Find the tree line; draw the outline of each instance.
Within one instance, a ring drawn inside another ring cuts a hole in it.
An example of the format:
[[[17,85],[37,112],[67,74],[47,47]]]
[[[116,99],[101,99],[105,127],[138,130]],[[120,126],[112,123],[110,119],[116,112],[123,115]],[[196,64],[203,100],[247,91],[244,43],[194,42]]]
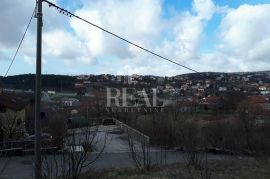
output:
[[[49,75],[42,75],[42,85],[43,89],[45,89],[57,91],[68,91],[73,90],[74,84],[76,77],[72,76],[64,75],[55,75],[51,74]],[[22,89],[25,90],[34,90],[35,88],[35,75],[33,74],[22,74],[24,75],[19,75],[3,77],[0,77],[0,85],[4,88]]]

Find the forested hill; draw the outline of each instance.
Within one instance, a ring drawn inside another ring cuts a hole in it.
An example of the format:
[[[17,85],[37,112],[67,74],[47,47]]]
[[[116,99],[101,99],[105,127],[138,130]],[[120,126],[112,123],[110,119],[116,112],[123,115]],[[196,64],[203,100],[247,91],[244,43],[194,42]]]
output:
[[[58,75],[42,75],[42,87],[43,89],[59,91],[66,91],[73,90],[74,84],[75,79],[76,81],[76,76]],[[33,74],[25,74],[21,75],[9,76],[4,78],[0,76],[0,86],[4,86],[2,87],[7,88],[24,89],[27,90],[29,89],[34,90],[35,86],[35,75]]]
[[[243,84],[243,80],[247,84],[257,83],[260,84],[270,84],[270,71],[259,71],[261,72],[230,73],[212,72],[194,73],[178,75],[170,77],[164,77],[148,75],[132,75],[132,79],[132,80],[136,82],[137,86],[141,84],[146,85],[147,82],[150,86],[161,85],[161,81],[165,86],[167,83],[175,86],[184,84],[188,81],[192,81],[194,84],[198,84],[205,80],[209,80],[213,83],[222,85],[239,84]],[[103,83],[110,84],[116,84],[121,85],[125,85],[127,80],[131,78],[131,76],[116,75],[104,74],[99,75],[82,75],[78,76],[58,75],[42,75],[42,90],[65,91],[73,91],[74,86],[76,79],[84,81],[103,84]],[[4,78],[0,76],[0,87],[8,88],[30,90],[28,89],[34,90],[35,86],[35,74],[24,74],[22,75],[9,76]]]

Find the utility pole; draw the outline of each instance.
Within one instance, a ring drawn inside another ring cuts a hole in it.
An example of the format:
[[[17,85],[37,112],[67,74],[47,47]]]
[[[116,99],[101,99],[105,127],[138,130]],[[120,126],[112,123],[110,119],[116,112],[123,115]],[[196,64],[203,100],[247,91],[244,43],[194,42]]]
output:
[[[3,76],[0,80],[0,94],[4,93],[3,92],[3,90],[2,81],[4,77]]]
[[[3,82],[5,77],[6,76],[2,76],[1,78],[0,76],[0,94],[3,94],[4,90]]]
[[[89,116],[88,118],[89,114],[89,103],[87,99],[87,122],[88,120]]]
[[[41,156],[41,133],[40,120],[41,96],[41,71],[42,51],[42,28],[43,24],[42,19],[42,0],[37,0],[37,9],[36,13],[37,23],[37,36],[36,57],[36,72],[35,93],[35,179],[40,179],[41,177],[41,169],[42,165]]]

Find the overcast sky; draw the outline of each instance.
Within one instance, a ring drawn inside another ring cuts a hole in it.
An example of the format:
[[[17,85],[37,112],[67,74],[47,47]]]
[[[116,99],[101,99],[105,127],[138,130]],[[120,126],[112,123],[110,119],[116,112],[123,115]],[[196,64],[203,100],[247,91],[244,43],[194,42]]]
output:
[[[198,71],[220,71],[224,72],[270,70],[270,0],[146,0],[51,0],[57,4],[88,20],[105,28],[144,47]],[[105,73],[127,75],[133,74],[174,75],[186,73],[190,71],[146,53],[74,18],[70,18],[60,14],[54,9],[43,3],[44,9],[43,44],[43,74],[68,74],[72,75],[83,74],[101,74]],[[35,0],[1,0],[0,7],[0,75],[4,75],[32,13],[35,5]],[[36,19],[33,19],[32,23],[16,59],[10,71],[9,75],[35,72]]]

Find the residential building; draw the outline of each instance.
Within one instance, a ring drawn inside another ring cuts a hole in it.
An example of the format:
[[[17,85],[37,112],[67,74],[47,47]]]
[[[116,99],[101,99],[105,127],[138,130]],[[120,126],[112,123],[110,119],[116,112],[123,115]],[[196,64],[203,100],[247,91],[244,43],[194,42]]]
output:
[[[219,87],[219,91],[222,92],[227,91],[227,87]]]
[[[62,99],[62,103],[65,107],[66,106],[70,107],[79,106],[79,104],[80,104],[78,99],[74,98],[64,98]]]

